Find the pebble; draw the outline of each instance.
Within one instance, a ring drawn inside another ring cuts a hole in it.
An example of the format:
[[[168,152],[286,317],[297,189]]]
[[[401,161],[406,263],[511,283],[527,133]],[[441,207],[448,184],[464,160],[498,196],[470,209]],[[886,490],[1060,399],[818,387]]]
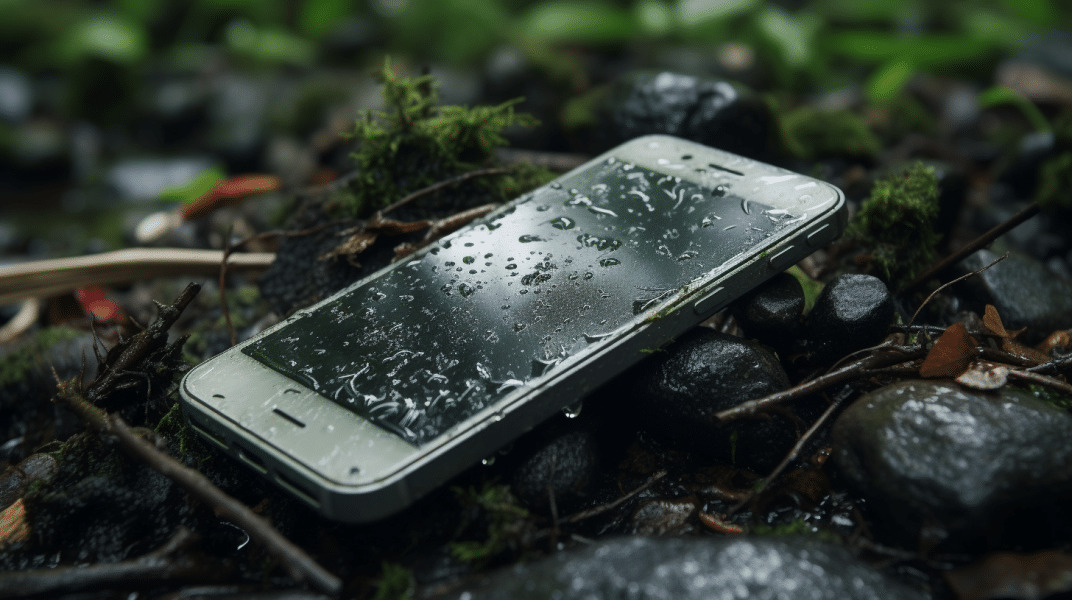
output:
[[[586,497],[598,465],[598,455],[594,436],[588,431],[581,430],[568,432],[553,439],[526,459],[515,469],[511,487],[521,502],[531,509],[550,514],[549,492],[554,494],[556,507],[559,512],[573,510]]]
[[[30,116],[33,108],[33,90],[29,79],[21,72],[8,68],[0,66],[0,121],[11,123],[20,123]]]
[[[819,296],[813,309],[808,316],[809,341],[814,347],[813,355],[821,362],[837,359],[857,350],[875,345],[883,339],[894,314],[893,299],[886,285],[877,277],[861,274],[844,274],[828,283]]]
[[[745,421],[723,425],[713,416],[718,412],[786,388],[789,384],[788,377],[774,354],[759,343],[703,328],[695,328],[659,354],[636,369],[636,375],[626,380],[623,389],[629,390],[643,427],[672,444],[687,447],[737,465],[764,470],[770,469],[780,461],[796,440],[794,424],[784,416]]]
[[[607,129],[614,145],[639,136],[650,134],[666,134],[678,136],[721,149],[756,158],[765,155],[772,119],[769,110],[759,97],[745,87],[723,80],[703,78],[670,72],[635,76],[622,83],[610,101],[610,122]]]
[[[1007,329],[1011,330],[1028,328],[1018,339],[1028,343],[1036,343],[1058,329],[1072,328],[1072,281],[1058,277],[1042,264],[1024,255],[1010,253],[1009,257],[959,284],[957,288],[968,308],[982,314],[986,304],[993,304],[998,311]],[[1000,257],[990,250],[980,250],[963,261],[958,266],[958,270],[965,273],[979,269]]]
[[[734,314],[744,331],[750,336],[758,339],[765,344],[780,350],[790,347],[802,333],[805,304],[804,292],[798,280],[788,273],[780,273],[762,285],[735,305]]]
[[[626,598],[636,600],[675,599],[730,600],[744,598],[755,600],[883,599],[890,600],[923,599],[924,595],[866,565],[841,546],[800,536],[739,538],[694,537],[670,538],[632,537],[600,542],[578,550],[564,551],[537,562],[517,565],[486,576],[472,588],[449,597],[470,600],[496,600]]]
[[[1072,497],[1072,447],[1068,443],[1068,432],[1072,430],[1072,415],[1033,397],[1030,393],[1006,387],[992,393],[973,391],[948,382],[913,380],[892,384],[861,397],[838,418],[832,430],[833,462],[846,482],[867,499],[867,505],[877,518],[870,521],[885,534],[914,548],[917,542],[926,545],[946,543],[958,548],[977,549],[979,544],[993,547],[1011,544],[1045,544],[1050,536],[1059,536],[1058,529],[1068,533],[1067,503]]]

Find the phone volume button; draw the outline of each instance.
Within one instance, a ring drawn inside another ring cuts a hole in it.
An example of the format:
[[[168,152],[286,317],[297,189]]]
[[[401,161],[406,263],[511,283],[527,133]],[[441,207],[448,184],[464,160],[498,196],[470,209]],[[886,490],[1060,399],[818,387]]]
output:
[[[791,245],[783,249],[769,258],[768,263],[769,267],[775,270],[781,271],[795,263],[796,252],[795,246]]]
[[[695,302],[693,306],[694,310],[697,314],[706,316],[714,312],[721,304],[725,298],[724,287],[717,287]]]
[[[828,223],[821,226],[817,229],[806,236],[806,240],[808,245],[816,248],[823,247],[832,240],[831,237],[833,230],[832,226]]]

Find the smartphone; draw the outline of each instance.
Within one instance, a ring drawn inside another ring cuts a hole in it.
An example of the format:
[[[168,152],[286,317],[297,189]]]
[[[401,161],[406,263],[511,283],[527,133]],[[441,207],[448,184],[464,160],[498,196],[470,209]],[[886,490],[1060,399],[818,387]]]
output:
[[[804,175],[669,136],[645,136],[623,144],[399,262],[385,268],[192,369],[180,384],[184,410],[192,427],[204,437],[333,520],[367,522],[394,513],[571,404],[748,291],[839,236],[845,225],[844,195],[837,187]]]

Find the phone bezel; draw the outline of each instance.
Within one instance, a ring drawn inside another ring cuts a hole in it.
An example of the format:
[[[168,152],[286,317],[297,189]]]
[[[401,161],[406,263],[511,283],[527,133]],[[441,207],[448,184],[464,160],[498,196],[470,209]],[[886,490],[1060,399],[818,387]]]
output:
[[[355,522],[374,520],[394,512],[545,419],[549,415],[588,392],[637,361],[642,350],[660,346],[751,288],[835,238],[844,227],[844,195],[835,187],[812,177],[669,136],[645,136],[620,145],[562,176],[589,169],[611,157],[710,187],[721,177],[755,182],[752,199],[772,207],[799,211],[818,210],[794,226],[783,229],[739,258],[733,267],[650,308],[662,318],[635,321],[614,340],[589,353],[578,356],[571,365],[519,389],[418,448],[241,352],[250,339],[193,368],[179,386],[188,418],[198,432],[332,518]],[[368,284],[406,263],[401,260],[259,334],[266,334],[328,304],[355,286]],[[711,165],[707,175],[699,176],[691,166]],[[484,219],[492,219],[514,203],[508,203]],[[677,163],[665,157],[679,156]],[[554,387],[555,394],[542,393]]]

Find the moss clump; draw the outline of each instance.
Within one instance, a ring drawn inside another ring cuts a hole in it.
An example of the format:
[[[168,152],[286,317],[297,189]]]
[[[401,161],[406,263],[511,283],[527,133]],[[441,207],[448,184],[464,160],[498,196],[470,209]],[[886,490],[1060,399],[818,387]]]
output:
[[[520,506],[507,485],[497,484],[486,484],[479,489],[471,487],[466,489],[458,488],[453,489],[461,505],[469,511],[477,514],[486,524],[486,534],[481,541],[457,541],[450,544],[451,553],[457,560],[478,565],[484,565],[507,550],[518,547],[529,525],[527,510]]]
[[[49,348],[58,343],[79,337],[83,333],[75,329],[60,326],[44,328],[37,333],[33,339],[20,349],[7,355],[0,359],[0,389],[19,384],[25,381],[34,369],[40,367],[48,369],[48,365],[40,364],[43,356]]]
[[[837,157],[864,159],[873,159],[881,148],[879,140],[863,118],[848,110],[825,110],[809,106],[805,106],[792,111],[782,117],[781,122],[782,140],[786,150],[792,155],[805,159]]]
[[[360,174],[340,201],[343,210],[351,216],[363,216],[386,206],[407,194],[436,183],[489,165],[495,149],[508,144],[502,132],[510,126],[532,126],[538,122],[530,115],[514,112],[519,99],[492,106],[464,107],[438,104],[438,83],[428,75],[412,78],[399,77],[386,63],[382,71],[384,110],[362,112],[350,137],[358,144],[353,155]],[[547,170],[522,165],[509,168],[509,173],[475,179],[495,200],[507,200],[550,179]]]
[[[879,180],[875,183],[870,197],[864,201],[849,228],[849,237],[870,250],[865,257],[871,270],[881,275],[893,287],[897,288],[910,280],[934,260],[936,246],[940,238],[935,229],[935,221],[939,212],[937,180],[934,169],[919,162],[901,172]]]

